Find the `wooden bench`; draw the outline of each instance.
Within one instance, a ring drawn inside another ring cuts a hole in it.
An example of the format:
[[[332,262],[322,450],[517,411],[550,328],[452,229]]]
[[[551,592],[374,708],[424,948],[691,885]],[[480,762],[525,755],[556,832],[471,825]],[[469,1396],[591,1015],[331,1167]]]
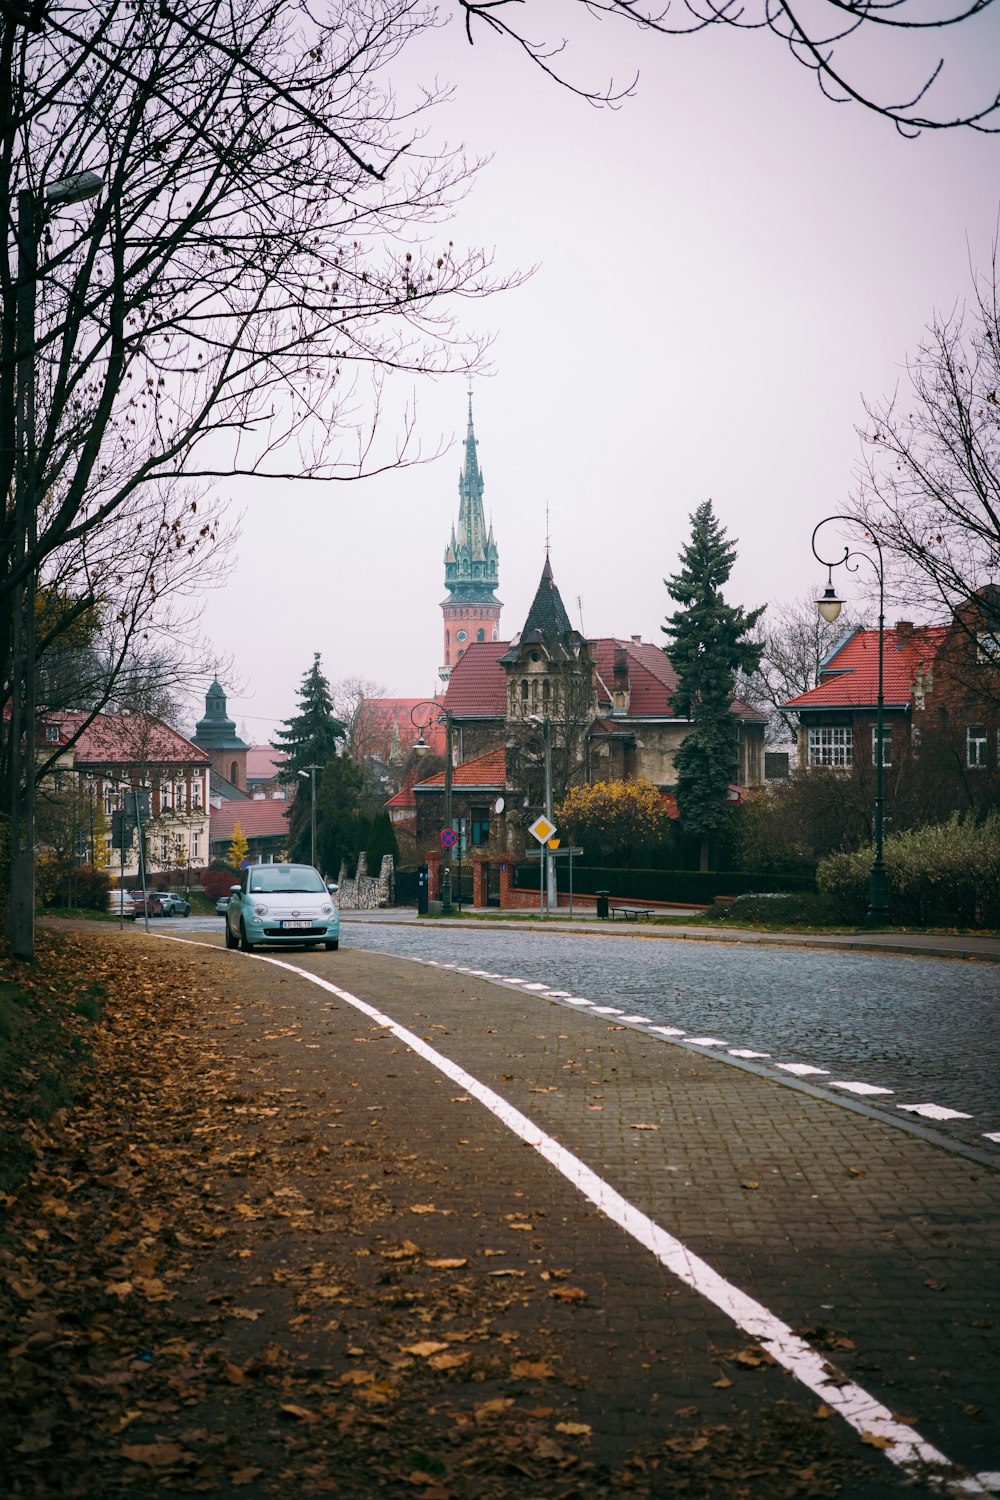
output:
[[[609,914],[612,919],[622,917],[627,920],[638,920],[642,918],[650,918],[655,914],[652,908],[627,905],[609,907]]]

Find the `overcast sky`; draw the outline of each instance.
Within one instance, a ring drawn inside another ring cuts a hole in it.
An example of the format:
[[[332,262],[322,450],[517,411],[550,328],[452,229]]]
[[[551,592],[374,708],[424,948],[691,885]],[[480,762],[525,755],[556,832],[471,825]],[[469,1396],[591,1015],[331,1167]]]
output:
[[[436,113],[440,137],[492,159],[454,218],[452,239],[494,247],[500,271],[538,267],[525,285],[467,309],[470,325],[494,334],[489,373],[472,381],[486,508],[498,541],[503,638],[520,628],[543,567],[548,504],[553,572],[573,621],[589,635],[639,635],[656,642],[670,603],[662,579],[675,570],[693,509],[708,497],[739,549],[728,598],[747,607],[795,599],[819,580],[808,541],[818,519],[845,506],[858,462],[862,402],[891,392],[934,310],[949,310],[969,294],[969,262],[988,263],[1000,204],[1000,138],[954,130],[903,141],[889,123],[857,107],[833,105],[772,36],[718,30],[685,39],[652,36],[591,18],[577,5],[569,67],[588,84],[641,72],[636,96],[614,111],[596,109],[560,90],[510,50],[485,38],[471,50],[454,22],[407,54],[401,87],[437,76],[455,83],[455,99]],[[295,709],[297,689],[317,650],[328,678],[364,677],[395,695],[431,695],[442,658],[443,553],[457,509],[467,381],[458,375],[398,389],[397,402],[416,391],[423,448],[453,441],[441,459],[353,485],[253,484],[227,491],[243,514],[240,543],[225,587],[207,597],[203,628],[221,657],[234,658],[228,709],[251,741],[262,744]],[[988,15],[958,48],[948,76],[955,90],[985,92],[1000,53],[1000,15]]]

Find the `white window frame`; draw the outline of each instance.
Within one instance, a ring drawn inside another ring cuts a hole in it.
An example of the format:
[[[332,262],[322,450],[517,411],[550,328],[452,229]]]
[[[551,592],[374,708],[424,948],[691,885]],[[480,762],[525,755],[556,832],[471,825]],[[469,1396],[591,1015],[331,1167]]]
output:
[[[892,728],[883,724],[882,737],[882,768],[891,767],[892,763]],[[872,765],[877,767],[877,726],[873,726],[871,730],[871,745]]]
[[[60,729],[58,724],[52,723],[47,723],[45,727],[46,737],[46,741],[50,743],[57,743],[60,738]]]
[[[988,738],[985,726],[979,725],[969,725],[966,732],[966,763],[968,768],[975,769],[985,769],[987,762],[987,750]]]
[[[808,766],[815,767],[849,768],[853,762],[853,729],[849,726],[824,726],[816,728],[809,728],[807,734]]]
[[[159,859],[162,864],[167,864],[170,860],[170,841],[168,835],[160,835],[160,854]]]
[[[196,830],[191,833],[191,857],[192,861],[196,860],[200,858],[200,831]]]

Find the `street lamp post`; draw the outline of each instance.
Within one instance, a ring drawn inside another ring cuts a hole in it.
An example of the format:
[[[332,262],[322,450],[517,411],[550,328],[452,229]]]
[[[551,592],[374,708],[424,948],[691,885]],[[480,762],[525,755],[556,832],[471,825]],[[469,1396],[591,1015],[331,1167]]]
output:
[[[412,749],[419,756],[426,754],[430,747],[423,738],[422,724],[416,716],[421,709],[430,709],[437,714],[436,722],[445,726],[445,741],[444,825],[446,829],[454,829],[452,801],[453,767],[452,726],[452,713],[450,709],[441,709],[440,704],[427,700],[414,705],[410,710],[411,721],[421,734]],[[443,848],[441,886],[441,910],[447,916],[452,910],[452,847],[446,844]],[[431,722],[429,717],[425,717],[423,723]]]
[[[865,923],[870,927],[885,926],[889,920],[887,877],[884,860],[884,570],[882,550],[877,538],[870,529],[865,532],[875,550],[875,558],[865,551],[845,546],[843,556],[831,560],[820,555],[816,545],[817,534],[823,526],[836,521],[856,522],[856,518],[843,515],[833,515],[820,522],[814,530],[811,543],[813,555],[828,571],[827,586],[821,598],[816,601],[820,616],[831,624],[839,617],[842,604],[833,586],[831,569],[844,565],[851,571],[856,571],[858,564],[851,559],[863,559],[873,567],[878,578],[879,592],[877,686],[875,750],[876,783],[874,817],[874,856],[870,873],[869,903]]]
[[[11,707],[9,750],[10,799],[9,938],[12,955],[31,959],[34,953],[35,614],[37,559],[35,352],[35,321],[39,247],[48,211],[89,199],[101,189],[102,179],[94,172],[85,172],[55,181],[41,195],[27,188],[18,192],[17,240],[18,256],[15,320],[16,328],[16,445],[13,566],[15,580],[10,681]]]
[[[298,771],[298,775],[310,781],[311,851],[311,863],[315,868],[316,864],[316,787],[315,776],[317,771],[323,769],[318,765],[312,764]]]

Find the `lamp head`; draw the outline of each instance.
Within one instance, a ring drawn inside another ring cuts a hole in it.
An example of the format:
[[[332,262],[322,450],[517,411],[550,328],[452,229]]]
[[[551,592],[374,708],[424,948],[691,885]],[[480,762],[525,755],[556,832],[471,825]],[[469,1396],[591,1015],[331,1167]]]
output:
[[[827,586],[822,595],[816,602],[819,613],[823,620],[829,623],[835,622],[841,612],[842,602],[838,597],[832,583],[832,572],[828,576]]]
[[[412,747],[414,754],[421,758],[428,753],[430,746],[425,740],[421,731],[419,738]]]

